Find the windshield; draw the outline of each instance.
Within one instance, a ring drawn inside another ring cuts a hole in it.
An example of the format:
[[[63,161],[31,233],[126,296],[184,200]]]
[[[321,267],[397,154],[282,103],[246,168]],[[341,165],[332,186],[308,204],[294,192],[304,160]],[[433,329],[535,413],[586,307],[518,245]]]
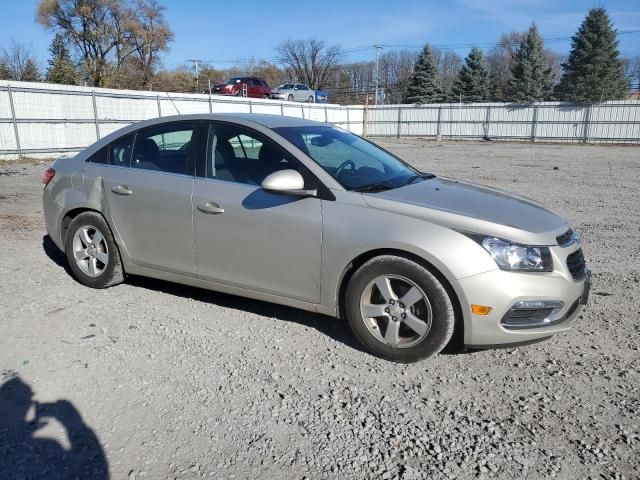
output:
[[[227,85],[229,85],[237,83],[241,81],[242,79],[242,77],[231,77],[233,78],[229,78],[225,83]]]
[[[351,133],[334,127],[314,126],[305,127],[280,127],[273,130],[307,154],[347,190],[366,190],[370,191],[383,190],[400,187],[425,176],[393,155],[377,146]]]
[[[283,84],[276,88],[281,89],[291,89],[293,88],[293,84]]]

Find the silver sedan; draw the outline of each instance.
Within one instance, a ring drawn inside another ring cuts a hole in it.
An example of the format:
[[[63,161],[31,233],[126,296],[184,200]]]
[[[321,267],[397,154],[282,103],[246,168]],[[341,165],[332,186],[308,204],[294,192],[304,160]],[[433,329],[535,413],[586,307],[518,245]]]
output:
[[[271,95],[271,99],[276,99],[300,102],[315,103],[315,91],[304,84],[300,83],[285,83],[272,90]]]
[[[258,299],[347,319],[356,337],[371,353],[393,361],[412,362],[440,352],[445,346],[481,348],[538,341],[569,329],[587,298],[590,278],[577,236],[560,217],[529,200],[486,187],[420,172],[377,146],[351,133],[318,122],[271,115],[224,114],[166,117],[130,125],[102,139],[73,158],[58,159],[43,177],[43,198],[46,227],[51,238],[66,255],[72,274],[87,287],[104,288],[123,282],[127,275],[141,275]]]

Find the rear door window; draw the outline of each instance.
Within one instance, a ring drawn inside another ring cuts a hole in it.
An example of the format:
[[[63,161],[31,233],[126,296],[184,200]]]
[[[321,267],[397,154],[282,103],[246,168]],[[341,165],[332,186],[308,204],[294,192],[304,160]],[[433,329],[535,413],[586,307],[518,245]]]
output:
[[[134,134],[129,134],[111,143],[110,147],[109,164],[113,166],[127,167],[129,166]]]
[[[152,127],[137,132],[131,165],[133,168],[179,174],[191,174],[192,170],[189,166],[188,156],[194,131],[194,124],[182,123],[173,123]]]

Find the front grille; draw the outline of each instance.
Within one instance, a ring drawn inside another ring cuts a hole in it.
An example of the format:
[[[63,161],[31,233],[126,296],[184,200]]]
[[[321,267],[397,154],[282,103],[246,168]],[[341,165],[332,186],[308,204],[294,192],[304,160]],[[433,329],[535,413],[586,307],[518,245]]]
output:
[[[568,246],[574,243],[576,243],[575,242],[577,238],[573,230],[569,229],[564,233],[556,237],[557,242],[559,246],[564,247]]]
[[[584,277],[586,273],[586,262],[583,254],[581,249],[579,249],[567,257],[567,265],[570,272],[574,280],[580,279]]]

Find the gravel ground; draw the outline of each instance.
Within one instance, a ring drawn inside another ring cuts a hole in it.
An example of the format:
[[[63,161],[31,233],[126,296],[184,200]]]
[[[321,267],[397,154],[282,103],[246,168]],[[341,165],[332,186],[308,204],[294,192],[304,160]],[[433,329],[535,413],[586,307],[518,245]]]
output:
[[[424,170],[488,184],[532,197],[565,216],[583,235],[583,247],[594,275],[591,299],[572,332],[533,346],[436,357],[418,364],[400,365],[382,361],[362,351],[343,321],[264,303],[148,279],[132,278],[125,284],[102,291],[86,289],[66,274],[64,258],[46,238],[41,215],[39,176],[43,165],[0,164],[0,478],[20,478],[20,473],[71,470],[85,478],[104,478],[107,467],[112,478],[275,478],[279,479],[366,478],[398,479],[447,478],[639,478],[640,466],[640,336],[640,148],[634,147],[387,141],[380,143]]]

